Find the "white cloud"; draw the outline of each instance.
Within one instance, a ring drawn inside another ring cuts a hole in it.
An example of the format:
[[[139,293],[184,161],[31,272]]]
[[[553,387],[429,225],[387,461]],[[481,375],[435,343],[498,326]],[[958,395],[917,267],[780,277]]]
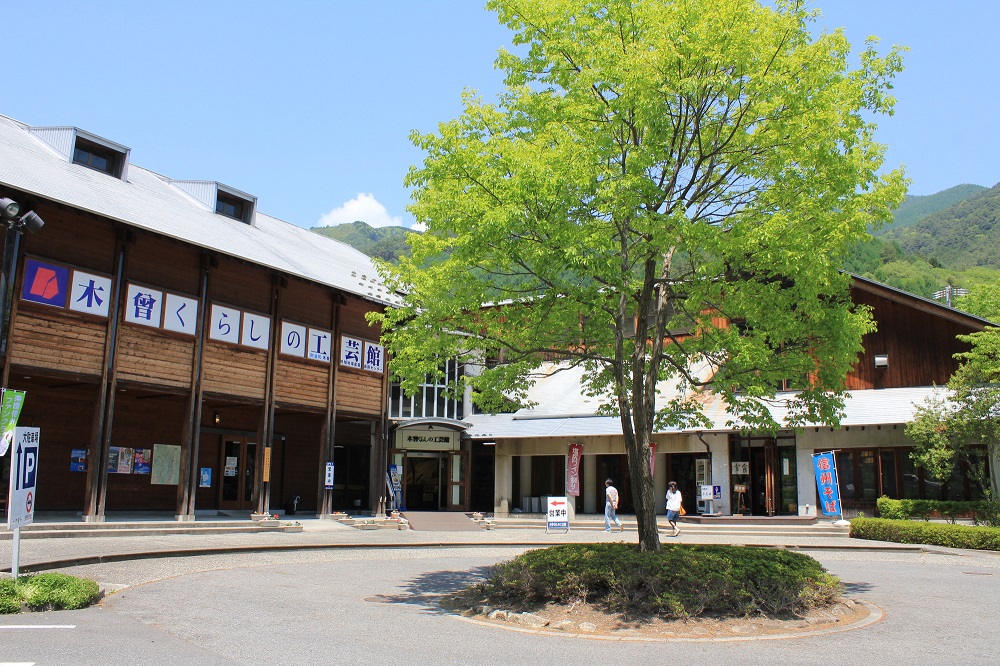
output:
[[[412,230],[418,232],[423,232],[427,230],[428,226],[421,222],[415,222],[411,227]]]
[[[377,201],[371,193],[358,193],[357,196],[340,206],[321,216],[317,226],[332,226],[344,223],[351,223],[357,221],[363,221],[373,227],[396,226],[404,226],[400,216],[391,216],[383,204]]]

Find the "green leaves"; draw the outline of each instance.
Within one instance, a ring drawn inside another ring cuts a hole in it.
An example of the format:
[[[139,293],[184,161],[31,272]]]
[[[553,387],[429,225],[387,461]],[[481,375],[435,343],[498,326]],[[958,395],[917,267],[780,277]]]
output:
[[[625,416],[627,450],[639,456],[658,412],[662,422],[697,419],[697,391],[714,389],[749,426],[776,427],[757,399],[773,395],[779,381],[793,379],[803,387],[792,422],[814,416],[831,425],[837,418],[838,393],[872,323],[867,311],[855,309],[847,296],[849,279],[838,272],[843,255],[902,200],[906,182],[900,169],[881,174],[885,147],[873,141],[872,115],[891,112],[890,81],[901,68],[898,48],[881,57],[869,44],[856,71],[848,68],[849,45],[841,32],[811,36],[811,14],[795,2],[766,7],[753,0],[625,0],[591,3],[574,0],[493,0],[487,5],[515,34],[518,53],[500,53],[496,64],[506,72],[507,91],[492,105],[466,92],[462,116],[441,124],[437,133],[412,137],[426,157],[406,178],[415,198],[410,210],[428,232],[410,238],[414,255],[388,274],[408,295],[409,308],[380,317],[396,373],[412,388],[439,359],[455,357],[478,363],[501,350],[521,382],[508,373],[486,372],[474,381],[483,395],[525,390],[527,373],[553,357],[589,368],[587,390],[605,399],[607,408]],[[686,393],[664,404],[656,389],[669,380]]]

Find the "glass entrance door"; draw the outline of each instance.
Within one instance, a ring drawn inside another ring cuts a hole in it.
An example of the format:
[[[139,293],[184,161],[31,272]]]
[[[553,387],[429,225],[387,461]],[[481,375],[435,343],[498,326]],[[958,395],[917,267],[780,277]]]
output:
[[[405,506],[409,511],[436,511],[444,508],[445,504],[443,494],[444,486],[442,482],[443,477],[442,470],[445,460],[445,453],[408,452],[405,459],[404,478]]]
[[[467,511],[469,502],[468,495],[468,478],[469,454],[468,450],[448,453],[448,510]]]
[[[220,487],[220,508],[226,510],[249,510],[254,509],[253,502],[255,483],[255,459],[257,446],[255,442],[249,441],[245,438],[226,438],[223,443],[221,467],[223,471],[222,480]]]
[[[768,437],[755,438],[733,437],[730,442],[731,480],[733,491],[733,513],[774,516],[779,515],[796,515],[798,510],[796,455],[795,445],[787,438],[776,439]]]

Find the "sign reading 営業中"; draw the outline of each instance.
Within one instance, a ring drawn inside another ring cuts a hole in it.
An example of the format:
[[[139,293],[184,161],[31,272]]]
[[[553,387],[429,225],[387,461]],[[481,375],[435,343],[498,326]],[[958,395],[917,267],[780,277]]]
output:
[[[818,492],[818,503],[824,515],[830,516],[835,515],[842,515],[842,510],[834,451],[825,453],[813,454],[813,460]]]
[[[547,497],[546,525],[546,529],[569,529],[568,501],[568,497],[551,497]]]

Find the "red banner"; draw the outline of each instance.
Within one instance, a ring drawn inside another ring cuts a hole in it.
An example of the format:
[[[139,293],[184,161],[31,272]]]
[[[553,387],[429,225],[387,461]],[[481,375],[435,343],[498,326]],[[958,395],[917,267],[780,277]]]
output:
[[[583,448],[581,444],[569,444],[569,455],[567,469],[568,475],[567,496],[580,496],[580,467]]]
[[[652,477],[654,475],[655,463],[655,457],[656,443],[652,441],[649,446],[650,448],[650,473]]]

